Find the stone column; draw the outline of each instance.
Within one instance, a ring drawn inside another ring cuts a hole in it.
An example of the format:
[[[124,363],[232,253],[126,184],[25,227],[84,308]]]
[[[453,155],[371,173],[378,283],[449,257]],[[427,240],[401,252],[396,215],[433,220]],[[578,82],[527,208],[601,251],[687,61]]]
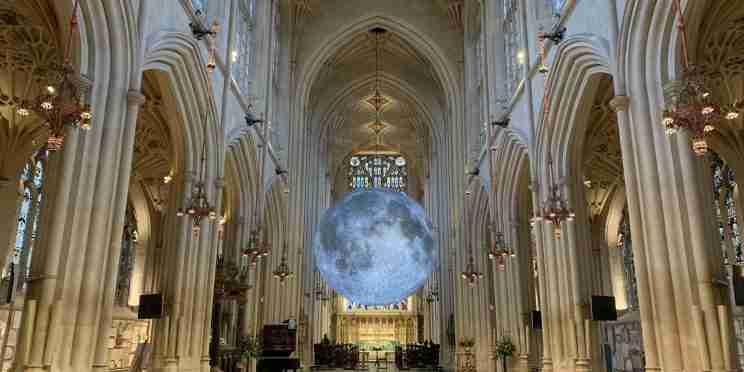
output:
[[[547,286],[551,281],[548,277],[546,250],[547,250],[547,240],[551,238],[551,226],[546,226],[546,223],[540,219],[534,221],[534,229],[537,257],[539,288],[539,293],[541,305],[540,308],[542,320],[543,353],[542,360],[542,370],[548,372],[553,372],[553,361],[554,357],[553,350],[553,327],[548,315],[553,306],[550,293],[553,290]],[[537,197],[536,189],[537,185],[533,183],[533,203],[536,203]]]
[[[44,367],[44,354],[47,348],[46,341],[52,331],[52,313],[58,304],[56,296],[57,273],[63,251],[63,235],[69,211],[70,192],[73,181],[72,171],[76,161],[77,133],[66,137],[65,151],[50,153],[43,193],[48,198],[42,209],[40,228],[41,233],[38,245],[43,248],[34,251],[30,276],[27,283],[26,304],[24,308],[22,324],[19,336],[14,367],[26,371],[42,371]]]
[[[219,249],[223,242],[219,235],[218,230],[219,219],[225,214],[222,195],[226,184],[225,179],[221,177],[223,170],[222,166],[215,172],[219,175],[214,182],[214,189],[212,193],[212,198],[218,217],[217,221],[210,223],[206,246],[201,247],[200,265],[204,268],[198,282],[203,283],[200,289],[198,283],[196,287],[202,295],[196,306],[202,312],[197,315],[193,331],[198,335],[192,346],[192,354],[200,354],[201,371],[206,372],[210,371],[208,349],[209,340],[208,333],[213,314],[212,310],[214,298],[215,275]],[[219,154],[225,154],[220,140],[217,152]],[[233,314],[237,316],[239,307],[234,303]],[[224,164],[224,160],[220,159],[219,164]]]
[[[624,173],[631,233],[634,238],[633,245],[634,264],[638,285],[639,308],[643,335],[644,351],[646,359],[646,369],[652,371],[661,370],[660,360],[657,349],[656,332],[656,326],[652,309],[650,279],[646,251],[641,212],[641,203],[638,191],[639,182],[636,176],[636,156],[633,150],[634,145],[630,127],[630,121],[628,109],[631,100],[626,96],[622,95],[618,95],[609,102],[617,114]]]
[[[101,302],[102,308],[98,326],[98,340],[95,351],[95,360],[93,366],[93,371],[104,371],[109,367],[108,348],[107,342],[111,327],[117,276],[122,243],[121,236],[125,222],[125,216],[130,178],[136,127],[139,110],[145,101],[145,96],[138,91],[133,90],[128,92],[126,120],[122,142],[120,166],[118,167],[119,173],[116,188],[114,210],[118,213],[114,216],[111,230],[107,264],[105,272],[104,284]]]

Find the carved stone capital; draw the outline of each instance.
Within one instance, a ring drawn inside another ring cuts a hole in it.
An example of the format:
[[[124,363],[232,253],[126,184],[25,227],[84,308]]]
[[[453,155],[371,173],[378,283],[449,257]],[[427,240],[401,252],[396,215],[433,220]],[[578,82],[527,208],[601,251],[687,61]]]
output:
[[[127,93],[127,101],[130,106],[139,106],[143,105],[146,101],[146,99],[144,95],[140,92],[136,90],[129,90]]]
[[[610,100],[610,105],[615,112],[626,111],[630,103],[630,98],[627,96],[623,95],[620,95],[616,96]]]

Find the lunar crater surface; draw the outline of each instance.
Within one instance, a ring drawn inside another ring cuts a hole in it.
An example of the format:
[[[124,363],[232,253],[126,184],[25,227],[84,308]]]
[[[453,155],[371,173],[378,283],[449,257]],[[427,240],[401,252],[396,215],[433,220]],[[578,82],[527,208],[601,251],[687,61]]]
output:
[[[412,294],[424,284],[430,274],[438,264],[438,249],[433,238],[432,225],[421,206],[405,194],[378,189],[370,189],[347,194],[326,213],[316,231],[313,243],[313,253],[320,273],[332,288],[354,303],[368,305],[385,305],[399,302]]]

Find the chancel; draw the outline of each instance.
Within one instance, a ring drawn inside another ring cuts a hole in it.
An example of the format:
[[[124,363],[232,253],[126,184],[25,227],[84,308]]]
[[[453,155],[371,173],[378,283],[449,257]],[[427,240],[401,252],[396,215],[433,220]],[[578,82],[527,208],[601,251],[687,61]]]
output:
[[[0,372],[279,372],[283,371],[614,372],[731,372],[744,370],[744,241],[742,234],[744,151],[744,1],[733,0],[0,0]]]

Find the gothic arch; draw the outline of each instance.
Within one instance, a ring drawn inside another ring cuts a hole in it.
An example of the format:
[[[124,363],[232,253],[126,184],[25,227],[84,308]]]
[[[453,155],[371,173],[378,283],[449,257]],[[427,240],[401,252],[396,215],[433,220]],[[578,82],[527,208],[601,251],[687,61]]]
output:
[[[460,112],[456,108],[458,104],[459,95],[457,68],[446,58],[444,53],[435,42],[419,31],[412,28],[403,21],[389,16],[378,15],[355,20],[346,27],[329,36],[313,54],[308,58],[307,63],[302,66],[300,76],[297,95],[299,99],[294,109],[296,120],[306,120],[303,109],[310,100],[309,96],[312,88],[319,75],[325,61],[336,53],[342,46],[351,41],[353,37],[376,26],[385,27],[393,32],[401,35],[429,60],[433,66],[444,91],[444,96],[448,101],[447,106],[455,112]]]
[[[580,35],[569,38],[560,44],[546,82],[546,87],[550,87],[547,96],[537,130],[536,146],[537,152],[535,160],[540,180],[546,180],[548,175],[547,165],[549,157],[553,157],[555,177],[559,179],[565,178],[565,182],[570,183],[577,173],[576,167],[577,151],[581,150],[589,107],[599,77],[610,74],[610,62],[608,45],[606,41],[597,37]],[[546,185],[541,185],[541,192],[547,192]]]
[[[160,71],[168,77],[169,86],[174,97],[176,106],[175,111],[182,114],[174,118],[178,124],[171,129],[176,159],[176,163],[182,172],[196,172],[199,167],[205,133],[203,111],[207,110],[207,122],[211,124],[207,129],[207,152],[211,154],[222,154],[219,150],[222,134],[214,100],[211,94],[211,85],[205,65],[206,58],[202,56],[201,48],[190,34],[171,32],[157,32],[148,37],[143,71],[152,70]],[[221,176],[224,164],[223,155],[207,158],[207,179],[213,179]]]

